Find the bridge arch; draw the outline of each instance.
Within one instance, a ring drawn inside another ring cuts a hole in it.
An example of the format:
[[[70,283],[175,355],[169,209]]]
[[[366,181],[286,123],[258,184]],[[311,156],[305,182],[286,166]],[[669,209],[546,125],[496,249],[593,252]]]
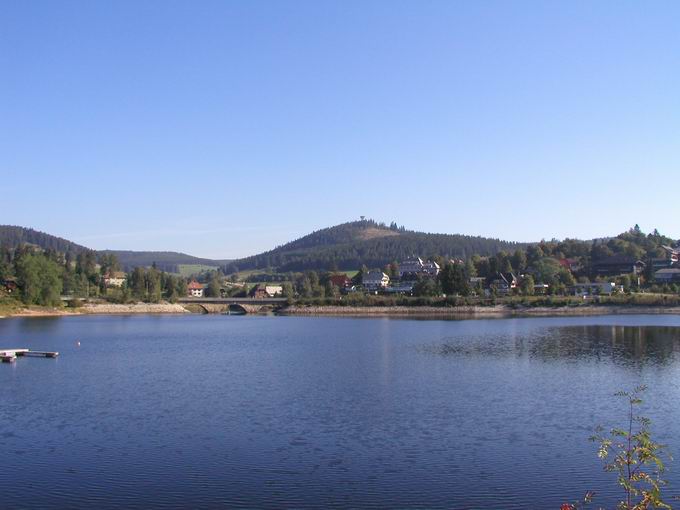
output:
[[[202,313],[211,314],[218,314],[227,311],[227,306],[219,304],[205,303],[197,302],[192,304],[192,305],[200,308]]]
[[[202,313],[211,314],[216,314],[227,313],[237,315],[255,314],[261,311],[261,310],[267,306],[259,306],[243,303],[216,304],[210,303],[194,303],[194,306],[196,306],[200,309]]]
[[[233,314],[244,315],[249,313],[249,310],[245,307],[248,305],[244,305],[237,303],[233,303],[228,305],[228,310],[230,314]]]

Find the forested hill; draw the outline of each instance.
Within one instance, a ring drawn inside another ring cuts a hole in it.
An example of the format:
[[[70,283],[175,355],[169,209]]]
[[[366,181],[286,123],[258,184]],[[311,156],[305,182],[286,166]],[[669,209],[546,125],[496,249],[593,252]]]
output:
[[[142,251],[112,250],[103,250],[98,253],[105,254],[112,254],[116,256],[121,266],[124,270],[129,271],[136,267],[148,267],[155,264],[158,269],[169,272],[178,272],[178,265],[201,265],[221,267],[232,262],[228,260],[214,260],[201,258],[178,252]]]
[[[184,264],[193,265],[223,266],[231,261],[225,260],[214,260],[200,258],[177,252],[128,251],[116,250],[103,250],[95,252],[101,255],[110,254],[115,254],[122,269],[129,271],[136,267],[149,267],[155,264],[160,269],[170,272],[178,272],[178,266]],[[10,249],[14,249],[23,244],[33,244],[43,249],[75,255],[87,251],[95,251],[68,240],[29,228],[17,226],[0,225],[0,245]]]
[[[267,268],[271,267],[281,272],[313,269],[318,270],[326,270],[332,267],[347,270],[356,269],[364,265],[368,267],[382,267],[387,263],[415,256],[428,257],[435,255],[454,258],[465,258],[474,254],[485,255],[492,255],[502,250],[509,251],[524,247],[524,244],[473,236],[428,233],[409,231],[394,224],[388,226],[369,220],[362,220],[343,224],[320,230],[267,252],[235,261],[224,269],[228,272]]]
[[[89,249],[74,242],[29,228],[6,225],[0,225],[0,245],[8,248],[13,249],[23,244],[31,244],[36,245],[45,250],[49,250],[64,253],[69,253],[76,254],[84,251],[88,251]]]
[[[414,232],[393,224],[389,226],[369,220],[361,220],[323,229],[264,253],[234,261],[206,259],[177,252],[128,251],[114,250],[95,251],[65,239],[24,227],[0,225],[0,248],[14,249],[23,244],[32,244],[47,250],[75,255],[84,252],[96,253],[98,259],[109,254],[115,254],[122,269],[129,272],[136,267],[149,267],[155,264],[158,269],[174,273],[179,272],[179,265],[194,265],[197,272],[205,268],[200,266],[220,267],[227,273],[247,270],[272,268],[280,272],[313,270],[355,270],[364,265],[370,268],[384,267],[388,263],[416,256],[427,258],[434,256],[468,259],[473,255],[486,256],[514,252],[518,249],[530,250],[536,258],[551,257],[555,259],[576,258],[584,268],[592,263],[618,254],[645,261],[651,258],[663,258],[668,256],[664,246],[680,245],[670,238],[662,235],[655,230],[649,234],[644,234],[637,225],[616,237],[586,241],[571,239],[530,244],[510,242],[474,236]]]

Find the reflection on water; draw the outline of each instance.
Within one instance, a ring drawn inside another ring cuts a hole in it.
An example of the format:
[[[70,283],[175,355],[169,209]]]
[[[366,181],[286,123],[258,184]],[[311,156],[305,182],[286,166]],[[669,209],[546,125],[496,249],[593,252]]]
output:
[[[611,394],[641,384],[649,385],[644,412],[654,420],[654,433],[680,458],[680,359],[677,355],[679,317],[621,317],[439,321],[333,318],[192,316],[188,317],[85,317],[61,319],[0,320],[0,345],[61,352],[59,359],[21,359],[12,365],[0,365],[3,400],[0,410],[0,508],[82,509],[283,508],[365,508],[554,509],[592,489],[597,492],[595,507],[615,507],[615,480],[603,470],[588,439],[595,424],[616,425],[626,411]],[[680,488],[680,469],[669,472],[671,491]]]
[[[446,356],[462,356],[529,357],[545,361],[578,359],[592,361],[607,359],[617,363],[663,364],[677,361],[677,354],[680,350],[680,327],[657,326],[585,325],[541,329],[521,335],[500,332],[490,335],[444,338],[441,343],[419,347],[423,352]]]
[[[616,362],[625,363],[632,362],[648,364],[660,364],[673,362],[680,347],[680,328],[673,327],[595,326],[564,327],[557,331],[548,332],[542,340],[532,345],[532,354],[542,359],[567,358],[601,359],[608,358]]]

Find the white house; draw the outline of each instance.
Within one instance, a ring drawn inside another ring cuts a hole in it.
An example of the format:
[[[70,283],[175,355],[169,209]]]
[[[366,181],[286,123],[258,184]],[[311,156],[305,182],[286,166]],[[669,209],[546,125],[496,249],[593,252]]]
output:
[[[407,276],[425,275],[434,277],[438,275],[440,267],[436,262],[430,261],[424,262],[419,256],[418,258],[408,259],[399,264],[399,272],[400,278]]]
[[[498,277],[493,280],[491,284],[496,290],[500,294],[507,294],[519,287],[519,280],[515,274],[511,272],[509,273],[498,273]]]
[[[362,282],[365,288],[369,290],[377,290],[386,288],[388,285],[390,280],[388,275],[381,271],[369,271],[367,274],[363,275]]]
[[[126,273],[122,272],[111,272],[113,273],[108,273],[103,277],[104,281],[104,285],[107,287],[118,287],[118,288],[122,287],[126,280]]]
[[[269,297],[273,297],[280,296],[283,294],[283,287],[280,285],[266,285],[265,288],[265,292]]]
[[[193,280],[187,285],[187,292],[189,297],[204,297],[204,285],[203,285]]]

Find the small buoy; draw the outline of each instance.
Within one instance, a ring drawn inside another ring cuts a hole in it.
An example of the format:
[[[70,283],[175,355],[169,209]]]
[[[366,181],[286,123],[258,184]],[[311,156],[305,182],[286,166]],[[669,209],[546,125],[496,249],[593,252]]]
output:
[[[76,346],[80,347],[79,346],[81,345],[80,341],[76,341]]]

